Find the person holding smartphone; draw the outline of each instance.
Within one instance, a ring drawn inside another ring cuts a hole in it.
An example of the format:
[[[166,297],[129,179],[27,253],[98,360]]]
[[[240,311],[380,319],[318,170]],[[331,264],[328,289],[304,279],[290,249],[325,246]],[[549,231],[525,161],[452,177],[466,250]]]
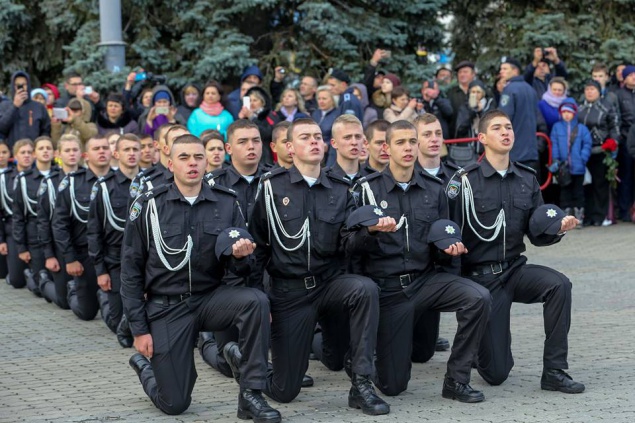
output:
[[[8,146],[11,149],[17,140],[27,138],[33,140],[40,136],[45,135],[50,136],[51,128],[51,122],[46,107],[42,104],[36,101],[30,99],[31,86],[29,74],[23,71],[18,71],[13,74],[11,78],[11,90],[10,97],[13,101],[5,101],[0,104],[0,133],[4,134]]]
[[[174,123],[185,124],[186,120],[178,116],[173,93],[166,85],[157,85],[152,91],[152,96],[151,107],[140,118],[139,123],[139,127],[144,128],[142,132],[148,135],[153,135],[156,130],[161,126],[167,123]]]

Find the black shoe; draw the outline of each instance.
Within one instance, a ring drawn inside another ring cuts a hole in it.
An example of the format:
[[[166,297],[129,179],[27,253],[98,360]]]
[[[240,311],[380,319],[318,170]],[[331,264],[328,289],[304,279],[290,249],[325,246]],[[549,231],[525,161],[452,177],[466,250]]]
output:
[[[129,364],[137,374],[140,378],[141,373],[148,367],[152,365],[146,357],[139,353],[136,353],[131,356],[129,360]]]
[[[364,414],[371,415],[382,415],[390,413],[390,405],[388,404],[376,394],[373,386],[368,376],[365,376],[354,374],[352,380],[352,386],[349,392],[348,403],[349,407],[359,409],[361,409]]]
[[[302,382],[301,387],[305,388],[314,386],[314,381],[312,377],[306,374],[304,374]]]
[[[38,274],[38,282],[39,288],[43,298],[49,303],[53,302],[52,301],[52,300],[45,295],[45,288],[44,288],[47,283],[52,282],[52,281],[47,270],[43,268]]]
[[[25,278],[27,287],[32,293],[38,297],[41,297],[41,294],[38,283],[36,281],[33,273],[30,269],[26,268],[28,269],[24,269],[23,273]]]
[[[235,342],[228,342],[223,349],[223,355],[226,361],[230,367],[232,371],[234,378],[239,385],[240,383],[240,363],[242,359],[242,355],[239,348],[238,344]]]
[[[71,298],[76,295],[76,288],[77,284],[75,280],[69,280],[67,283],[67,301],[70,307],[71,302]]]
[[[197,346],[202,356],[203,352],[203,349],[204,345],[210,342],[214,342],[215,344],[215,337],[213,332],[200,332],[199,335],[198,342]]]
[[[581,393],[585,390],[585,386],[582,383],[576,382],[564,371],[560,369],[544,369],[543,370],[541,381],[541,390],[558,391],[566,393]]]
[[[124,348],[131,348],[133,345],[133,338],[127,317],[124,313],[117,327],[116,331],[116,335],[118,343]]]
[[[470,403],[484,402],[485,398],[482,392],[475,390],[468,384],[464,384],[456,381],[448,376],[446,376],[444,382],[442,392],[442,397],[449,399],[455,399],[461,402]]]
[[[449,341],[445,338],[439,337],[436,342],[435,347],[435,351],[439,352],[442,351],[447,351],[450,347]]]
[[[352,360],[351,353],[350,349],[345,353],[344,358],[344,369],[350,380],[351,378],[351,381],[353,376],[352,369]]]
[[[239,419],[246,420],[253,419],[254,422],[259,423],[276,423],[281,421],[281,416],[279,412],[270,406],[262,395],[259,390],[243,389],[239,395],[237,416]]]

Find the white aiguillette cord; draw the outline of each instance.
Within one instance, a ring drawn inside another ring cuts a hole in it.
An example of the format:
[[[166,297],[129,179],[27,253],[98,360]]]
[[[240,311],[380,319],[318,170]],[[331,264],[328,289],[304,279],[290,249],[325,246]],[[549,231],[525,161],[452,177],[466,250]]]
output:
[[[49,220],[52,220],[54,212],[55,207],[56,195],[56,191],[53,183],[50,177],[46,179],[47,189],[47,193],[49,200]]]
[[[107,220],[114,229],[123,233],[126,220],[118,218],[115,214],[111,204],[110,197],[107,190],[107,186],[105,182],[101,182],[100,184],[102,191],[102,197],[104,205],[104,212]],[[106,222],[104,220],[104,228]]]
[[[24,215],[30,214],[33,216],[38,216],[31,206],[37,204],[37,200],[32,200],[28,195],[26,179],[22,174],[20,177],[20,185],[22,198],[24,199]]]
[[[469,226],[477,237],[484,242],[492,242],[497,238],[502,228],[503,231],[503,251],[506,252],[506,225],[505,212],[503,208],[501,208],[494,222],[491,226],[484,225],[478,218],[475,207],[472,188],[466,173],[461,176],[463,188],[463,195],[465,206],[462,208],[463,222],[467,221]],[[471,219],[474,218],[475,222],[481,229],[488,230],[494,229],[494,233],[490,238],[486,238],[480,235],[474,227]],[[467,214],[467,219],[465,218]]]
[[[69,192],[71,203],[71,210],[72,214],[76,219],[82,223],[87,223],[87,218],[85,219],[80,218],[79,215],[78,209],[86,213],[89,211],[89,206],[82,206],[77,200],[75,196],[74,181],[74,176],[69,176],[69,184],[70,192]]]
[[[13,199],[9,195],[6,186],[6,171],[0,174],[0,201],[2,206],[4,210],[7,215],[12,216],[13,214],[11,204],[13,203]]]
[[[362,201],[363,205],[366,205],[365,197],[364,194],[365,194],[369,201],[369,205],[377,206],[377,202],[368,182],[365,181],[361,183],[363,193],[362,194]],[[409,237],[409,226],[407,217],[404,215],[402,215],[399,220],[396,226],[396,231],[400,230],[405,224],[405,226],[407,251],[410,252]]]
[[[308,216],[305,220],[299,231],[294,235],[289,234],[284,227],[275,204],[273,191],[270,180],[268,179],[264,181],[264,191],[266,212],[270,230],[272,231],[278,243],[285,251],[290,252],[296,251],[303,247],[307,243],[307,257],[308,269],[310,272],[310,252],[311,248],[310,231],[310,222]],[[284,245],[279,234],[278,230],[279,228],[285,238],[292,240],[301,240],[297,246],[290,248]]]

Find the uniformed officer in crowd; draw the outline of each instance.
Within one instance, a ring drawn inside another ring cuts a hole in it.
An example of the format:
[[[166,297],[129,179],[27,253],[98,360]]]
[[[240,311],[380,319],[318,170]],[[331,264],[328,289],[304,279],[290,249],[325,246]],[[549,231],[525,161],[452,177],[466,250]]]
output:
[[[40,186],[38,194],[37,225],[38,237],[43,249],[46,269],[40,272],[40,289],[44,298],[64,309],[69,309],[67,297],[67,282],[73,278],[67,274],[63,255],[55,244],[52,228],[52,221],[55,209],[56,199],[59,185],[65,176],[73,172],[77,171],[82,152],[80,139],[76,135],[70,134],[65,134],[58,140],[57,147],[58,156],[61,161],[61,169],[57,167],[52,167],[49,175],[45,177]]]
[[[101,290],[107,293],[108,299],[108,315],[104,317],[106,323],[110,330],[116,333],[119,344],[128,348],[132,346],[132,337],[129,331],[128,320],[124,319],[120,294],[121,250],[123,239],[123,233],[128,212],[129,194],[131,181],[139,172],[139,158],[141,154],[141,146],[139,138],[133,134],[126,134],[119,137],[116,143],[114,155],[119,164],[118,169],[99,179],[92,189],[88,220],[88,228],[87,237],[89,254],[93,262],[97,277],[97,282]]]
[[[575,228],[578,221],[573,216],[559,217],[555,211],[548,212],[560,227],[553,233],[530,232],[530,218],[543,203],[539,184],[532,169],[519,163],[509,161],[515,138],[511,122],[503,111],[495,110],[485,114],[479,122],[478,137],[485,150],[485,157],[481,162],[468,166],[451,179],[447,188],[448,197],[455,201],[454,220],[463,228],[462,239],[469,252],[462,257],[462,274],[488,289],[492,295],[492,312],[478,353],[478,373],[491,385],[500,385],[506,380],[514,364],[511,349],[510,310],[513,302],[530,303],[543,303],[544,327],[545,335],[541,389],[577,393],[584,391],[584,385],[573,380],[564,370],[568,368],[568,334],[571,318],[571,283],[565,275],[547,267],[527,264],[527,258],[521,254],[526,250],[523,237],[527,235],[531,243],[537,246],[545,246],[559,242],[566,231]]]
[[[152,136],[146,134],[140,135],[141,152],[139,162],[139,166],[140,170],[148,169],[154,166],[154,159],[156,148],[154,144],[154,140]]]
[[[376,370],[375,385],[386,395],[397,395],[406,390],[410,379],[414,324],[425,310],[456,312],[458,326],[442,389],[443,397],[471,403],[484,401],[484,395],[469,386],[472,365],[487,322],[490,304],[490,293],[478,284],[451,273],[437,271],[435,261],[447,261],[466,252],[462,242],[453,242],[441,251],[427,241],[432,222],[449,217],[448,205],[442,181],[426,172],[415,168],[419,151],[416,127],[407,121],[396,121],[387,128],[386,137],[390,159],[389,165],[383,172],[370,175],[359,180],[357,186],[360,191],[358,203],[374,206],[374,212],[381,218],[377,224],[367,227],[348,227],[352,232],[345,238],[347,255],[359,254],[362,258],[362,273],[373,279],[380,289],[380,315],[375,364]],[[458,232],[458,228],[447,226],[448,234]],[[431,338],[433,347],[437,338]]]
[[[385,134],[389,124],[387,120],[379,119],[368,125],[365,130],[365,145],[368,151],[368,159],[365,167],[371,174],[370,169],[380,172],[384,170],[388,166],[389,160],[389,156],[387,152]]]
[[[108,140],[99,134],[87,141],[85,148],[84,158],[87,164],[87,168],[81,168],[66,175],[59,184],[52,224],[53,233],[56,245],[63,257],[67,273],[74,279],[68,282],[68,303],[74,314],[83,320],[92,320],[102,306],[102,319],[109,315],[106,309],[108,301],[107,295],[98,289],[97,278],[92,260],[88,253],[87,236],[87,226],[90,198],[93,187],[98,180],[112,172],[110,166],[111,152]]]
[[[40,272],[44,269],[45,263],[44,251],[38,238],[37,227],[37,209],[38,201],[37,196],[42,180],[50,174],[52,161],[54,157],[54,149],[52,140],[48,137],[44,136],[36,139],[34,143],[26,143],[18,152],[18,160],[22,160],[28,156],[31,162],[35,161],[35,165],[20,173],[17,177],[17,185],[14,196],[13,211],[13,237],[18,248],[19,258],[30,267],[24,271],[28,289],[38,296],[42,296],[40,288]]]
[[[362,409],[365,414],[379,415],[389,413],[389,405],[376,395],[371,380],[373,369],[372,359],[376,338],[379,308],[377,287],[369,278],[345,273],[346,261],[341,249],[340,230],[354,203],[347,184],[337,178],[331,178],[319,167],[324,155],[324,144],[320,128],[312,119],[298,119],[289,126],[288,138],[294,166],[289,169],[279,168],[263,177],[262,187],[249,225],[257,245],[256,254],[261,265],[265,265],[271,279],[270,299],[272,324],[271,344],[273,368],[268,375],[265,393],[276,401],[289,403],[298,395],[306,370],[316,321],[326,314],[341,313],[349,318],[353,377],[348,399],[349,406]],[[239,376],[240,350],[231,342],[223,350],[235,376]]]
[[[9,274],[9,246],[13,242],[11,225],[11,221],[13,199],[10,194],[13,190],[13,180],[17,174],[14,168],[9,166],[9,159],[11,156],[11,151],[4,140],[0,140],[0,218],[2,221],[0,223],[0,270],[4,276],[8,286],[16,287],[11,282]]]
[[[275,159],[274,168],[281,167],[288,169],[293,165],[293,160],[287,147],[287,135],[288,129],[291,123],[287,121],[282,121],[275,125],[272,131],[272,140],[270,143],[270,147],[275,155]]]
[[[332,167],[328,170],[329,174],[346,180],[352,186],[359,178],[376,171],[360,166],[360,157],[364,144],[365,137],[362,123],[353,114],[342,114],[334,122],[332,128],[332,135],[331,146],[336,152],[336,160]]]
[[[200,330],[221,331],[235,325],[240,331],[240,349],[244,358],[239,362],[241,372],[238,417],[263,422],[280,422],[280,414],[268,405],[260,391],[265,388],[266,361],[270,332],[268,303],[265,294],[253,288],[227,286],[220,282],[227,269],[240,276],[248,275],[254,266],[253,250],[257,246],[234,229],[229,231],[228,237],[233,239],[230,256],[215,256],[216,243],[222,231],[229,228],[244,228],[245,224],[234,194],[228,189],[202,182],[207,162],[204,147],[197,137],[187,134],[177,138],[172,145],[168,167],[174,173],[174,182],[148,191],[133,203],[125,231],[122,255],[121,292],[125,312],[130,322],[137,354],[131,357],[130,364],[137,373],[145,391],[157,408],[170,415],[180,414],[189,407],[196,376],[192,348]]]

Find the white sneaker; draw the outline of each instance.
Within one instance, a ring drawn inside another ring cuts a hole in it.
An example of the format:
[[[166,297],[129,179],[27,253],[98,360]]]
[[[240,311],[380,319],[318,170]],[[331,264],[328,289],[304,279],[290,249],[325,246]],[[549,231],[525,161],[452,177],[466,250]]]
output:
[[[612,220],[608,219],[606,219],[602,222],[602,226],[604,227],[609,226],[613,224]]]

